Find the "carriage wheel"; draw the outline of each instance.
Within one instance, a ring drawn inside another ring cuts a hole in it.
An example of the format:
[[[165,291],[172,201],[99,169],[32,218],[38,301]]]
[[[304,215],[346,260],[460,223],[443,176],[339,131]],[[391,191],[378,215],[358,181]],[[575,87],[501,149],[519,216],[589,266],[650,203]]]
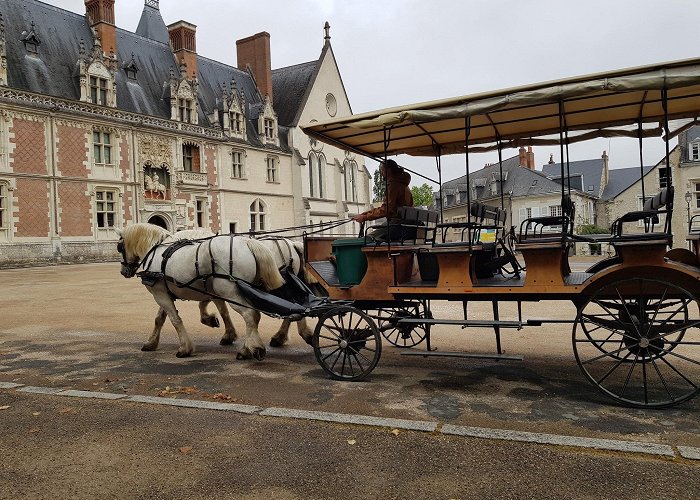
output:
[[[426,315],[425,305],[420,301],[400,307],[384,309],[378,309],[376,317],[379,329],[386,340],[393,345],[402,348],[409,348],[417,345],[424,341],[430,330],[430,325],[423,324],[405,325],[398,325],[397,320],[404,318],[428,318],[432,317],[429,311]]]
[[[320,317],[314,332],[313,345],[316,358],[319,363],[334,379],[355,381],[363,379],[374,369],[381,355],[381,336],[377,327],[371,317],[362,311],[350,306],[341,306],[328,312]]]
[[[672,283],[644,278],[636,278],[614,282],[601,288],[579,308],[572,334],[574,352],[579,366],[588,379],[607,395],[625,404],[637,407],[669,407],[690,399],[700,390],[700,311],[697,300],[685,289]]]

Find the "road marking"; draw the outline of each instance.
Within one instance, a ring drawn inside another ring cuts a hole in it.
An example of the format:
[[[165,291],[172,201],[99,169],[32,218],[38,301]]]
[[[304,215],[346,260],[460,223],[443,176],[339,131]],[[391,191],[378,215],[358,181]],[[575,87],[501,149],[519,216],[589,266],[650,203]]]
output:
[[[31,386],[16,383],[0,382],[0,389],[13,389],[19,392],[61,396],[123,401],[140,403],[234,412],[268,417],[289,418],[379,427],[395,428],[425,432],[436,432],[440,423],[427,421],[387,418],[364,415],[346,414],[273,407],[265,409],[260,406],[148,396],[132,395],[54,388]],[[654,443],[560,435],[530,432],[444,424],[440,429],[441,434],[446,435],[498,440],[505,440],[538,444],[564,446],[653,455],[667,457],[677,457],[672,446]],[[679,455],[684,459],[700,460],[700,448],[684,446],[676,446]]]
[[[445,434],[488,439],[494,439],[565,446],[569,446],[627,452],[667,456],[676,456],[671,446],[659,444],[609,439],[592,438],[550,434],[476,427],[458,426],[447,424],[442,427],[441,433]]]
[[[311,420],[317,420],[329,422],[373,426],[396,428],[428,432],[434,432],[437,428],[437,422],[421,421],[377,417],[362,415],[347,414],[280,408],[268,408],[260,413],[261,416],[282,417]]]

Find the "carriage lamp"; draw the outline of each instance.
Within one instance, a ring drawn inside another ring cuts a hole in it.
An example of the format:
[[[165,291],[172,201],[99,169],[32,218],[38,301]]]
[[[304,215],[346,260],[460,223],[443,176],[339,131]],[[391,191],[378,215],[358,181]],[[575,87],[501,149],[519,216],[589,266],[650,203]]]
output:
[[[693,196],[691,192],[689,192],[689,191],[685,193],[684,197],[687,204],[687,214],[688,222],[690,222],[690,204]]]

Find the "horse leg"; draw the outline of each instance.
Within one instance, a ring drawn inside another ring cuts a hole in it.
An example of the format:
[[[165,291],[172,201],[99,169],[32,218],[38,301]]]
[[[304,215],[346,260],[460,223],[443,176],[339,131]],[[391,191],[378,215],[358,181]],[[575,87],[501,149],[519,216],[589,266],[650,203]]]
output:
[[[220,325],[218,318],[214,315],[210,315],[207,310],[208,304],[212,301],[210,300],[199,301],[200,322],[205,325],[214,328],[218,328]]]
[[[182,321],[176,308],[173,300],[164,288],[149,287],[149,290],[163,311],[164,310],[174,327],[178,335],[179,341],[179,348],[176,354],[177,358],[191,356],[194,351],[194,347],[189,337]]]
[[[281,347],[287,342],[288,338],[288,333],[291,321],[288,319],[284,319],[280,327],[274,336],[270,339],[270,347]]]
[[[237,334],[229,313],[228,308],[225,301],[216,299],[214,302],[221,316],[225,326],[225,332],[223,336],[220,341],[220,345],[232,345],[237,338]]]
[[[161,306],[159,309],[155,319],[155,323],[154,328],[151,335],[146,343],[142,346],[141,351],[155,351],[157,348],[159,343],[160,335],[163,326],[167,315],[165,311]]]
[[[307,322],[305,317],[297,321],[297,330],[299,334],[302,338],[307,344],[312,345],[313,332],[308,326]]]
[[[257,310],[236,306],[232,306],[243,318],[246,324],[246,337],[243,345],[237,354],[237,359],[254,359],[261,361],[266,356],[266,350],[258,331],[258,325],[261,315]]]

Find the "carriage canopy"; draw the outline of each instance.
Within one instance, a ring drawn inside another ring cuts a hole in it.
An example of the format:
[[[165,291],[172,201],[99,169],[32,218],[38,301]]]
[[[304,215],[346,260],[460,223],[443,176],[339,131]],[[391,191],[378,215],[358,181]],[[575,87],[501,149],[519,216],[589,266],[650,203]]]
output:
[[[571,143],[598,137],[631,136],[663,136],[664,108],[666,104],[670,122],[667,140],[697,121],[700,114],[700,59],[691,59],[589,75],[489,92],[386,109],[312,124],[302,127],[305,132],[318,140],[374,158],[379,158],[386,154],[407,154],[417,156],[464,153],[467,147],[474,152],[521,146],[558,144],[560,131],[565,130]]]

